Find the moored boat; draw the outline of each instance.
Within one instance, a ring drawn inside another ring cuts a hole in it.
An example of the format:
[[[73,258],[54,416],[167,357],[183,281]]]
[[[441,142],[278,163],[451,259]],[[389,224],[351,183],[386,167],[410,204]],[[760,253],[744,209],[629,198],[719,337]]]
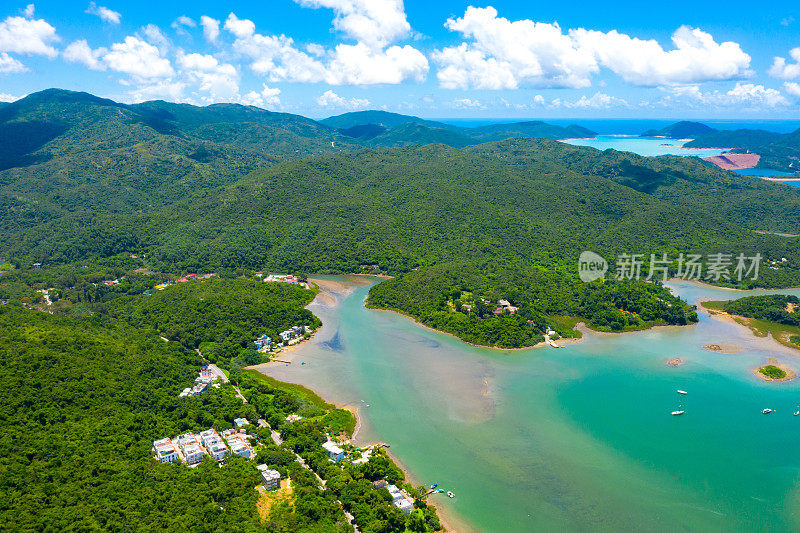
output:
[[[684,414],[686,412],[683,410],[675,410],[677,411],[673,411],[670,413],[674,416],[679,416]]]
[[[762,414],[769,414],[773,412],[773,410],[769,408],[766,408],[762,410]]]

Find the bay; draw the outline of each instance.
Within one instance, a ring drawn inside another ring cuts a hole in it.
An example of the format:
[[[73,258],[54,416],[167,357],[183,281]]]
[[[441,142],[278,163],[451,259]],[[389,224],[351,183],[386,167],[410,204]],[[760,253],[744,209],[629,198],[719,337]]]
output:
[[[800,527],[797,486],[800,469],[800,417],[791,416],[800,400],[799,382],[764,383],[750,371],[772,356],[798,371],[797,353],[773,341],[756,338],[742,326],[713,319],[701,310],[698,325],[622,334],[587,333],[583,342],[560,349],[545,348],[505,351],[470,346],[450,336],[424,328],[395,313],[365,309],[363,302],[374,279],[324,277],[320,281],[328,290],[308,307],[325,322],[321,331],[293,353],[291,365],[269,364],[263,371],[281,380],[303,383],[338,403],[358,407],[361,425],[356,439],[361,442],[384,441],[421,484],[437,483],[456,494],[453,500],[436,496],[455,529],[486,531],[653,531],[676,530],[703,531],[795,531]],[[737,292],[677,281],[671,288],[693,303],[699,298],[728,299],[758,292]],[[703,349],[707,343],[739,344],[742,353],[724,354]],[[679,355],[686,363],[672,368],[665,361]],[[683,417],[669,416],[679,405],[687,411]],[[766,406],[776,410],[772,415],[760,414]],[[690,392],[685,398],[676,394],[677,388]]]

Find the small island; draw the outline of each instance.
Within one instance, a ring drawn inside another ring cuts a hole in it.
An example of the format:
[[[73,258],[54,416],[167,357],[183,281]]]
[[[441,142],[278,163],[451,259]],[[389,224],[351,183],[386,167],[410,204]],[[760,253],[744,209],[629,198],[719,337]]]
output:
[[[766,365],[753,369],[753,373],[762,380],[770,382],[783,382],[791,380],[796,377],[796,373],[788,367],[780,363],[775,359],[771,357]]]

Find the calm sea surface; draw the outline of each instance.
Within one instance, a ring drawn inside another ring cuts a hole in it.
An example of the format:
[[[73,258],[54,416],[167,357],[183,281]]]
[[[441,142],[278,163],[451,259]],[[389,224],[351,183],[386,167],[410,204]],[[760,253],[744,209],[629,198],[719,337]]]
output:
[[[690,150],[681,148],[686,142],[673,139],[616,136],[610,135],[599,135],[593,138],[565,140],[566,143],[579,146],[589,146],[600,150],[613,149],[619,151],[632,152],[644,156],[676,155],[681,156],[695,156],[700,157],[715,156],[721,154],[722,150],[705,149],[701,150]]]
[[[389,441],[393,453],[425,484],[437,482],[457,497],[440,501],[474,529],[485,531],[797,531],[800,527],[800,418],[791,415],[800,403],[800,381],[775,384],[759,381],[750,370],[773,356],[798,371],[800,355],[772,341],[757,340],[742,326],[717,321],[702,313],[698,325],[618,335],[588,334],[583,342],[561,349],[543,348],[515,351],[499,351],[469,346],[447,335],[428,330],[399,315],[363,308],[370,282],[361,277],[359,285],[336,289],[335,302],[317,300],[308,307],[324,321],[323,329],[299,351],[292,365],[271,367],[267,372],[282,380],[304,383],[335,401],[360,406],[360,441]],[[726,299],[748,294],[679,282],[672,289],[692,303],[699,298]],[[740,354],[720,354],[701,348],[714,342],[736,343],[744,349]],[[668,367],[665,361],[678,355],[687,361],[681,367]],[[680,405],[687,413],[681,417],[669,416]],[[776,410],[771,416],[760,413],[766,406]],[[678,388],[689,392],[684,398],[676,393]]]

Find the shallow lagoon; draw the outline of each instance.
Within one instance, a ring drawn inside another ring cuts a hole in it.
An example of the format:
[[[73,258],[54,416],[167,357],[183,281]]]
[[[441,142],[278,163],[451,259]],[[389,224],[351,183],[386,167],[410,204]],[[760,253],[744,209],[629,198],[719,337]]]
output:
[[[600,150],[613,149],[620,151],[632,152],[644,156],[674,155],[681,156],[695,156],[700,157],[715,156],[721,154],[724,150],[712,149],[684,149],[680,148],[687,142],[674,139],[630,136],[599,135],[593,138],[564,140],[565,143],[578,146],[589,146]]]
[[[755,378],[749,370],[773,356],[798,370],[800,357],[775,342],[755,339],[744,327],[715,320],[702,312],[699,325],[619,335],[588,334],[584,342],[559,349],[500,351],[469,346],[445,334],[426,329],[397,314],[362,307],[370,282],[361,278],[356,286],[337,286],[332,300],[317,299],[310,307],[326,326],[296,354],[292,365],[271,367],[268,372],[280,379],[304,383],[339,403],[360,405],[360,441],[384,441],[422,483],[438,482],[458,497],[441,501],[474,529],[488,531],[575,530],[698,531],[743,530],[797,531],[799,524],[796,485],[800,468],[800,418],[791,415],[800,401],[800,382],[768,384]],[[688,300],[733,298],[745,294],[681,282],[672,287]],[[745,350],[740,354],[719,354],[701,348],[711,342],[739,343]],[[675,355],[687,360],[677,369],[664,364]],[[687,412],[682,418],[669,415],[680,404]],[[777,411],[767,417],[759,412],[767,406]],[[675,391],[679,388],[690,393],[681,399]]]

